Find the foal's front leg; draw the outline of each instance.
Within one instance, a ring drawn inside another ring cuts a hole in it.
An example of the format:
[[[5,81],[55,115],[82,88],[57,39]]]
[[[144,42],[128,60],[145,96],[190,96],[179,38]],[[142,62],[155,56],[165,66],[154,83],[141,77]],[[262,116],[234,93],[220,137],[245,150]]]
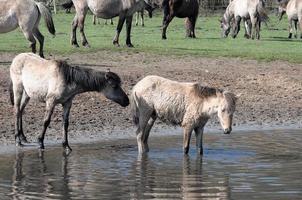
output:
[[[183,145],[184,153],[187,154],[188,154],[189,150],[191,136],[193,129],[192,131],[192,127],[187,126],[185,127],[184,128],[184,132]]]
[[[47,100],[46,103],[46,110],[43,122],[43,128],[41,133],[38,138],[38,142],[40,146],[40,149],[44,149],[45,148],[44,145],[44,139],[46,131],[49,125],[51,120],[51,116],[52,116],[55,105],[55,103],[53,99],[49,100]]]
[[[68,151],[68,150],[72,151],[71,147],[69,146],[68,139],[68,132],[69,120],[69,116],[72,103],[71,99],[70,101],[64,103],[63,106],[63,140],[62,144],[64,149]]]

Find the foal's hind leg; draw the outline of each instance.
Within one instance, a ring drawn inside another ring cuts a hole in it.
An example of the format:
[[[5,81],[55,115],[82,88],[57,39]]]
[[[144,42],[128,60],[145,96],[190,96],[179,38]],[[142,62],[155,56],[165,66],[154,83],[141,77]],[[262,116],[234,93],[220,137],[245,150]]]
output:
[[[23,119],[22,121],[24,110],[30,99],[30,98],[24,90],[21,102],[20,111],[20,122],[19,127],[20,125],[19,130],[20,130],[19,132],[19,136],[18,134],[19,140],[21,140],[23,142],[27,143],[28,142],[26,136],[24,135],[23,126]]]
[[[43,50],[44,44],[44,37],[41,33],[38,28],[36,28],[33,33],[36,38],[38,39],[40,46],[39,53],[40,57],[44,58]]]
[[[151,129],[153,126],[156,119],[156,116],[154,112],[149,120],[144,130],[144,137],[142,138],[144,147],[146,152],[149,152],[148,141],[149,136]]]
[[[145,111],[144,113],[140,113],[140,115],[138,127],[136,134],[137,135],[137,139],[138,149],[139,153],[144,153],[149,151],[148,146],[146,146],[144,141],[146,138],[146,131],[147,131],[149,135],[149,132],[152,127],[151,122],[149,128],[149,131],[146,130],[146,128],[148,124],[148,122],[152,114],[152,111]],[[146,141],[147,143],[148,138],[148,136]]]
[[[21,116],[22,118],[21,108],[20,108],[23,92],[23,87],[21,82],[14,82],[13,84],[14,102],[15,121],[15,138],[16,146],[21,146],[22,144],[20,137],[20,131],[21,133],[20,126],[21,128],[20,124],[22,121]]]
[[[198,151],[200,155],[203,155],[203,135],[204,127],[202,126],[194,129],[196,137],[196,144]]]

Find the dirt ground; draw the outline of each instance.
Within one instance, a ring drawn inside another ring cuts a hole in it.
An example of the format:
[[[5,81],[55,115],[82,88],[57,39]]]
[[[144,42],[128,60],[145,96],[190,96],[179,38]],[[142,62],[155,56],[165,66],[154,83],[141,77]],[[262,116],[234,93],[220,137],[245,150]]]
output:
[[[146,75],[158,75],[168,78],[181,81],[198,81],[211,86],[226,89],[241,95],[234,118],[234,129],[242,127],[263,128],[268,129],[273,127],[292,128],[302,128],[302,65],[277,61],[269,63],[231,58],[209,58],[186,56],[171,56],[137,53],[100,51],[95,53],[70,55],[65,57],[58,55],[47,57],[57,59],[65,59],[71,64],[103,70],[109,69],[117,73],[122,77],[124,89],[129,93],[134,85]],[[86,93],[77,96],[74,101],[70,119],[70,138],[89,137],[99,136],[104,132],[110,132],[114,130],[131,130],[135,135],[129,107],[123,108],[116,104],[105,99],[100,93]],[[9,79],[9,65],[16,54],[0,53],[0,143],[9,144],[14,142],[13,131],[14,133],[13,112],[12,107],[9,103],[8,87]],[[45,104],[31,101],[27,107],[24,121],[25,133],[30,141],[35,141],[42,127],[42,122]],[[61,106],[58,105],[53,116],[51,125],[46,135],[46,139],[51,140],[61,139]],[[213,118],[207,126],[217,128],[217,131],[221,131],[217,119]],[[158,123],[155,127],[162,127],[164,124]]]

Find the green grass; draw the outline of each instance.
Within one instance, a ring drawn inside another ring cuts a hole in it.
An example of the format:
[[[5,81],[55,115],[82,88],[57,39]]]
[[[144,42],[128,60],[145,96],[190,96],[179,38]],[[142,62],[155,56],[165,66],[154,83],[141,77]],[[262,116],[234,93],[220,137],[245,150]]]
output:
[[[145,27],[137,26],[133,26],[132,33],[132,42],[136,48],[128,49],[125,45],[125,26],[123,29],[120,39],[121,48],[117,48],[112,45],[112,39],[114,35],[117,22],[117,17],[114,20],[115,25],[104,25],[103,20],[101,25],[92,25],[91,15],[87,15],[85,30],[87,38],[91,46],[89,49],[81,47],[79,48],[73,48],[70,44],[70,36],[71,24],[74,14],[60,13],[54,16],[54,20],[57,32],[56,37],[52,38],[50,34],[46,31],[43,20],[42,22],[41,29],[45,37],[45,54],[62,54],[66,55],[77,52],[88,52],[100,50],[140,52],[140,51],[158,54],[189,55],[209,57],[237,57],[268,61],[275,60],[284,60],[297,63],[302,63],[302,44],[302,40],[296,39],[288,40],[287,22],[286,18],[279,24],[275,16],[272,16],[267,28],[263,24],[260,41],[246,40],[243,36],[244,32],[243,25],[241,31],[236,39],[229,38],[225,39],[220,37],[220,25],[218,21],[219,16],[205,17],[199,17],[196,30],[197,39],[191,39],[185,38],[184,19],[175,18],[170,25],[167,32],[168,40],[161,40],[161,27],[162,16],[158,15],[151,19],[146,17],[145,23]],[[19,29],[13,32],[1,34],[0,43],[0,52],[22,52],[31,51],[28,47],[28,42]],[[79,44],[81,44],[80,39],[80,33],[77,34]]]

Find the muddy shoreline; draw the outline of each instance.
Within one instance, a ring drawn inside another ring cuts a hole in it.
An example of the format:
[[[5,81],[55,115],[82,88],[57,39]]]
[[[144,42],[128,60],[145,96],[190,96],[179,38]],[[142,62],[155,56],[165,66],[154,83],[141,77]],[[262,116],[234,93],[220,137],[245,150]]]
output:
[[[234,118],[234,131],[246,129],[252,130],[265,129],[301,129],[302,125],[302,65],[279,61],[271,62],[262,62],[232,58],[204,58],[189,56],[165,56],[142,53],[135,53],[100,51],[95,53],[83,54],[74,54],[67,56],[45,56],[49,58],[62,59],[66,60],[71,64],[103,70],[109,69],[117,73],[122,77],[124,89],[129,93],[134,84],[145,76],[153,74],[180,81],[198,81],[211,86],[226,89],[238,94],[242,94],[238,104]],[[125,109],[107,100],[101,95],[97,93],[84,93],[75,98],[71,112],[69,134],[71,142],[81,141],[85,139],[98,140],[125,137],[134,137],[134,127],[131,120],[130,108]],[[14,142],[13,110],[9,102],[8,88],[9,78],[9,65],[16,54],[0,53],[0,144],[11,146]],[[31,101],[25,110],[24,121],[25,133],[30,142],[35,142],[38,134],[41,130],[45,104]],[[56,142],[61,140],[61,106],[56,107],[50,127],[46,135],[46,140]],[[159,122],[151,129],[155,134],[165,130],[171,133],[174,129],[166,126]],[[221,132],[217,119],[213,118],[207,125],[208,131]]]

